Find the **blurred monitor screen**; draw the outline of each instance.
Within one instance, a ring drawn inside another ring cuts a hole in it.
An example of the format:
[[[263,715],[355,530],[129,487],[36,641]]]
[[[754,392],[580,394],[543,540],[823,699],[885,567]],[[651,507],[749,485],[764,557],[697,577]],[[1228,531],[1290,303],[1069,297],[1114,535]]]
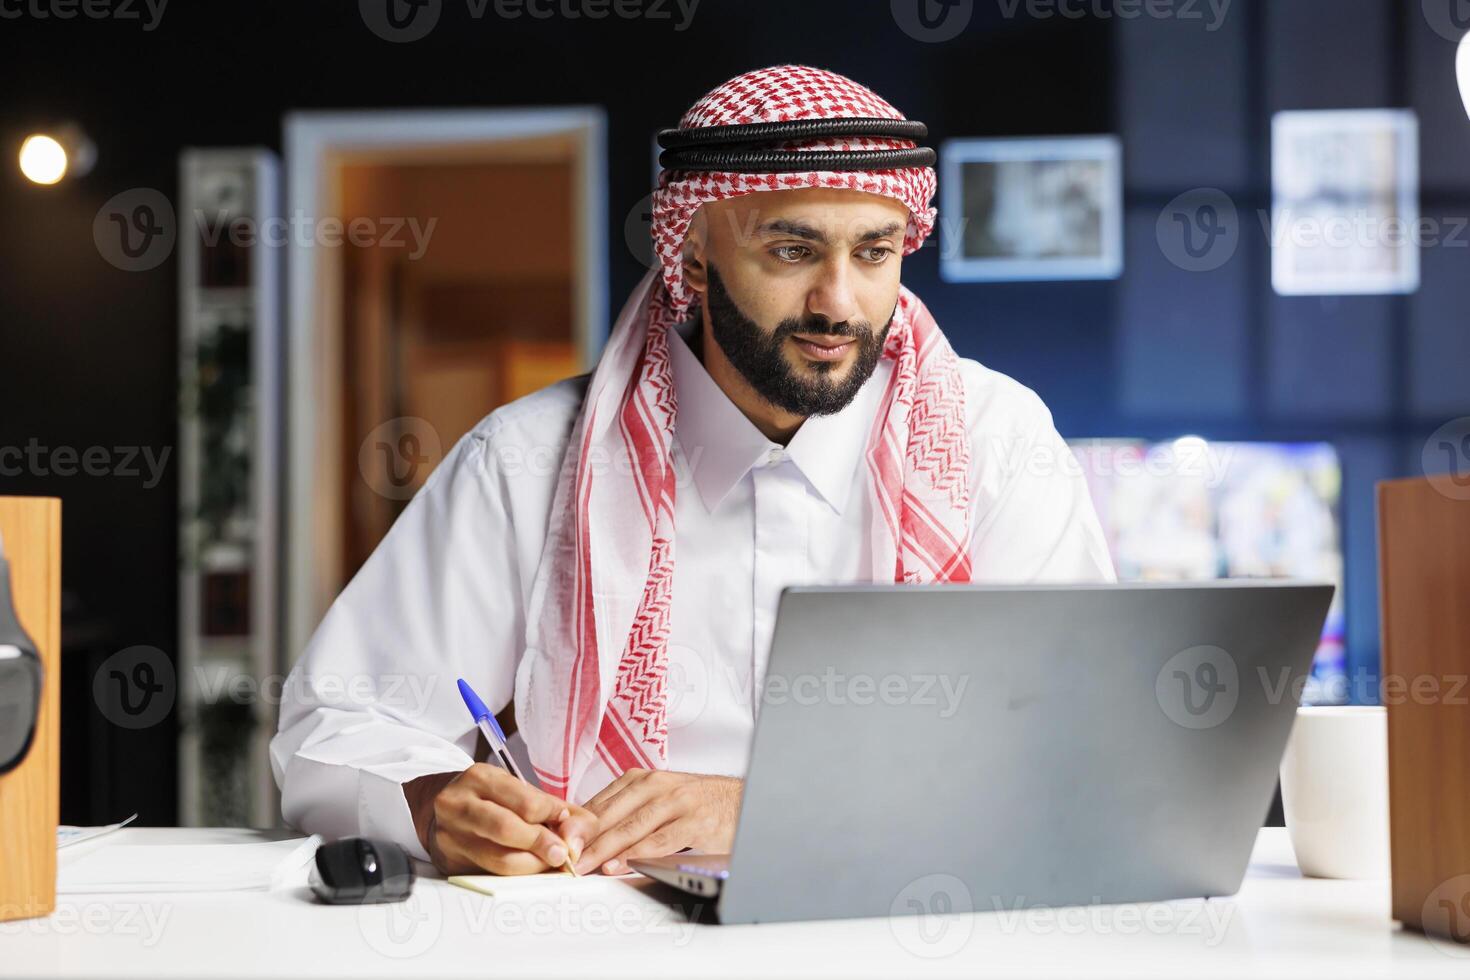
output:
[[[1336,451],[1327,443],[1208,442],[1195,436],[1157,443],[1133,440],[1085,440],[1070,444],[1086,477],[1120,581],[1196,580],[1218,578],[1287,577],[1331,581],[1337,586],[1303,698],[1307,703],[1329,703],[1347,700],[1344,638],[1343,565],[1339,519],[1341,472]]]

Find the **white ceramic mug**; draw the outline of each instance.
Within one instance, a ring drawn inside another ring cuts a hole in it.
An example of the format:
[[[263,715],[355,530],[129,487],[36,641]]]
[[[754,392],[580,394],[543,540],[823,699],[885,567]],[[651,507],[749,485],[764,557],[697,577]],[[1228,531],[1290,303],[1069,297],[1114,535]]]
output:
[[[1389,877],[1389,818],[1386,708],[1379,706],[1300,706],[1281,765],[1281,787],[1285,821],[1302,873],[1316,878],[1373,879]]]

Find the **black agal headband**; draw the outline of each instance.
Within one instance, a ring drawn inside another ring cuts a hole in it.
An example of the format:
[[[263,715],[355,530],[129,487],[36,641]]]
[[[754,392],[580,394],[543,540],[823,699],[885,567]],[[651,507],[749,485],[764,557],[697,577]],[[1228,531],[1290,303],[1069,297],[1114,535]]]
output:
[[[830,118],[767,123],[741,124],[660,130],[657,139],[662,149],[658,164],[666,170],[761,173],[889,170],[933,165],[937,157],[933,148],[920,146],[904,149],[858,150],[790,150],[777,148],[785,142],[812,139],[839,139],[851,137],[877,137],[917,141],[927,136],[927,125],[916,120],[859,117],[855,118]]]

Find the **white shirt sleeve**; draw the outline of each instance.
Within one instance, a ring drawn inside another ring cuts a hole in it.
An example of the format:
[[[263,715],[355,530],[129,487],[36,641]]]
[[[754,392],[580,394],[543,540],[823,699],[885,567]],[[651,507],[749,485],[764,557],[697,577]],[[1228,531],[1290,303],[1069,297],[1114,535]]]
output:
[[[1050,412],[1036,393],[1011,379],[971,362],[964,362],[967,373],[967,391],[979,416],[972,426],[972,467],[977,470],[972,547],[972,580],[983,584],[1116,582],[1115,568],[1079,462],[1056,429]]]
[[[428,860],[414,828],[401,784],[426,774],[462,770],[472,764],[477,731],[456,687],[463,676],[495,712],[510,702],[523,638],[522,595],[505,478],[490,459],[484,427],[477,427],[454,446],[331,607],[284,685],[278,732],[269,750],[286,822],[306,832],[328,836],[365,835],[392,839],[420,859]]]

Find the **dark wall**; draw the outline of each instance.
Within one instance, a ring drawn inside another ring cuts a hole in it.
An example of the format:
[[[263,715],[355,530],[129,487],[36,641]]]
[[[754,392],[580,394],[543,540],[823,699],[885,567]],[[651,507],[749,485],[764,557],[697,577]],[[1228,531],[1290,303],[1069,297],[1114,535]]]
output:
[[[1264,233],[1246,234],[1233,261],[1213,273],[1184,273],[1165,261],[1152,233],[1160,208],[1184,189],[1222,187],[1246,210],[1269,205],[1268,119],[1281,107],[1413,106],[1424,129],[1425,213],[1470,214],[1470,131],[1454,95],[1452,48],[1412,3],[1374,0],[1235,0],[1214,31],[1203,21],[1028,16],[1026,3],[974,0],[967,28],[946,43],[925,43],[900,30],[886,0],[701,0],[686,30],[677,4],[661,3],[669,19],[505,19],[447,0],[436,28],[414,43],[389,43],[368,30],[356,6],[261,0],[188,4],[175,1],[149,31],[139,19],[0,18],[0,134],[8,140],[62,118],[79,121],[99,145],[99,165],[89,177],[48,191],[24,185],[6,160],[0,200],[0,446],[175,446],[175,263],[133,274],[109,266],[92,242],[92,218],[112,194],[145,186],[175,197],[177,155],[183,146],[262,145],[279,151],[281,114],[299,108],[603,104],[609,116],[611,307],[616,310],[643,270],[623,242],[623,218],[648,190],[650,136],[709,88],[746,69],[793,60],[827,67],[865,82],[942,139],[960,136],[1121,132],[1126,144],[1128,231],[1125,275],[1119,282],[949,285],[938,281],[936,247],[905,260],[905,282],[925,299],[957,348],[1039,390],[1067,437],[1116,435],[1331,439],[1346,459],[1351,664],[1376,664],[1376,615],[1370,485],[1376,478],[1414,470],[1424,438],[1443,420],[1469,412],[1466,251],[1430,249],[1417,297],[1285,300],[1272,296]],[[3,493],[59,494],[64,500],[64,583],[72,601],[67,627],[98,652],[143,643],[175,651],[176,495],[173,465],[154,489],[127,477],[3,477]],[[107,728],[83,693],[63,706],[72,738],[62,819],[79,821],[139,810],[146,823],[174,820],[174,730],[167,724],[133,733]],[[111,732],[99,764],[95,732]]]

